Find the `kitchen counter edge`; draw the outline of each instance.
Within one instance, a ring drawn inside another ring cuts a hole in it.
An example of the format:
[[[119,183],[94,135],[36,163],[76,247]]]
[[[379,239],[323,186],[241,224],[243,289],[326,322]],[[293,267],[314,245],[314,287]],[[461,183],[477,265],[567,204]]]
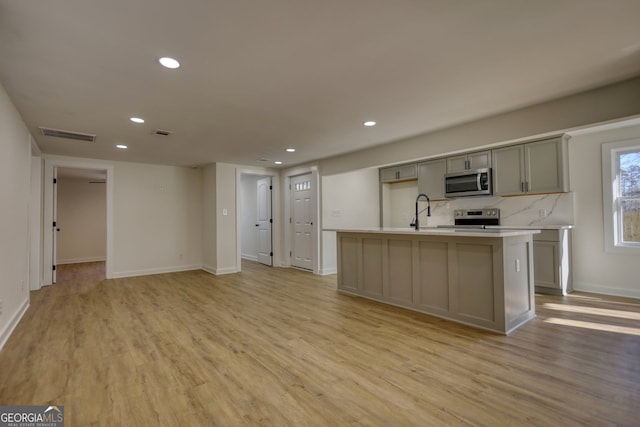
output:
[[[459,229],[455,230],[447,228],[423,228],[418,231],[411,228],[375,227],[369,228],[324,228],[323,231],[331,231],[343,233],[359,233],[382,234],[410,235],[419,236],[423,235],[428,236],[447,236],[470,237],[482,237],[486,238],[507,237],[536,234],[540,233],[540,229],[513,229],[495,228],[484,230],[463,230]]]

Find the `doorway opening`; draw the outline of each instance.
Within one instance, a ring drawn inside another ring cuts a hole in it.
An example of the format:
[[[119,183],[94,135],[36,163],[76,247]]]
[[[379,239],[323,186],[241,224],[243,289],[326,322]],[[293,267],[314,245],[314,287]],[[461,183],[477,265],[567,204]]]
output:
[[[106,206],[107,202],[106,194],[107,170],[61,167],[54,167],[53,196],[54,217],[53,246],[53,268],[52,283],[58,283],[60,278],[58,272],[62,265],[68,266],[73,265],[91,263],[91,267],[97,272],[101,272],[104,279],[104,264],[106,260]],[[70,269],[66,266],[65,271]]]
[[[240,219],[239,230],[241,259],[256,261],[262,264],[270,266],[274,266],[273,237],[273,212],[272,207],[273,195],[273,188],[272,177],[267,175],[258,175],[242,173],[240,177],[240,206],[239,213]]]
[[[57,265],[60,260],[64,266],[70,263],[97,262],[104,263],[103,271],[106,279],[113,278],[113,166],[105,163],[91,163],[73,160],[51,159],[45,158],[43,186],[44,201],[43,212],[43,278],[42,285],[50,285],[57,282]],[[83,197],[88,192],[95,192],[101,194],[100,213],[96,213],[94,204]],[[59,179],[70,182],[74,180],[79,181],[71,184],[72,189],[64,194],[58,195]],[[102,246],[102,250],[89,251],[81,248],[88,243],[95,248]],[[99,238],[87,238],[92,234],[99,234]],[[99,224],[95,222],[96,218],[100,218]],[[77,231],[78,226],[85,231]],[[84,206],[78,204],[84,201]],[[57,206],[62,202],[63,206]],[[57,242],[62,238],[61,243]]]

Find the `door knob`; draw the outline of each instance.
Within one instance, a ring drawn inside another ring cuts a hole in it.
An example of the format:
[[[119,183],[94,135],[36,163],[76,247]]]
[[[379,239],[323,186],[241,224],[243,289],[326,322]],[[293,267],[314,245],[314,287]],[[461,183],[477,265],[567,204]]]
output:
[[[259,224],[255,224],[256,227],[259,227]]]

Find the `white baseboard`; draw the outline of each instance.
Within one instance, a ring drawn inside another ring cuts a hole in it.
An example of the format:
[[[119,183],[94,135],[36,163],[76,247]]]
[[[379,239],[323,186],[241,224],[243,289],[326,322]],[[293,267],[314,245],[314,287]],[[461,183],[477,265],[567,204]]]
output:
[[[56,265],[69,264],[83,263],[92,262],[102,262],[106,260],[106,258],[104,257],[91,257],[87,258],[79,258],[73,259],[57,260]]]
[[[157,268],[131,271],[117,272],[113,272],[113,278],[121,278],[139,276],[157,274],[169,273],[187,271],[203,269],[201,265],[186,265],[184,266],[177,266]]]
[[[258,259],[257,256],[252,255],[248,254],[243,254],[240,256],[244,259],[245,259],[252,261],[256,261],[257,263]]]
[[[0,334],[0,352],[4,346],[16,327],[17,326],[29,307],[29,299],[27,298],[22,305],[9,321],[2,332]]]
[[[207,265],[203,265],[202,264],[201,269],[211,274],[216,275],[220,275],[236,273],[238,272],[237,268],[233,267],[221,268],[215,268]]]
[[[337,267],[328,267],[330,268],[325,268],[320,270],[319,273],[319,275],[326,275],[337,274]]]
[[[640,289],[628,289],[616,288],[608,287],[597,284],[585,282],[573,281],[573,287],[575,291],[581,291],[607,295],[625,297],[636,298],[640,299]]]

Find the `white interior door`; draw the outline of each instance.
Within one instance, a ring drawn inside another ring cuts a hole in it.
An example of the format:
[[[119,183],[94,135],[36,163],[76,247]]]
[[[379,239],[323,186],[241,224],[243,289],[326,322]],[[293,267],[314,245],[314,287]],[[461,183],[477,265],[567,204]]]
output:
[[[57,225],[57,168],[54,168],[53,171],[53,212],[52,235],[52,283],[55,284],[57,280],[56,266],[57,254],[57,233],[59,229]]]
[[[291,266],[312,270],[313,269],[312,254],[312,239],[314,215],[312,193],[313,195],[311,173],[291,178],[291,222],[293,227],[291,247],[292,247],[291,260]]]
[[[272,266],[272,259],[273,255],[272,248],[272,194],[271,177],[257,180],[257,218],[256,222],[257,234],[257,256],[258,262],[267,265]]]

